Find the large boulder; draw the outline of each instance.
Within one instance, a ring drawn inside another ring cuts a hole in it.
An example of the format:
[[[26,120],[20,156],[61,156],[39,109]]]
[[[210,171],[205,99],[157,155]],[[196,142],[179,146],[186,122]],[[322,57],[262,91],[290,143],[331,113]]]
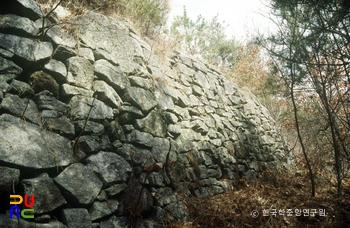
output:
[[[59,207],[67,203],[65,199],[61,194],[57,187],[54,184],[51,178],[47,174],[43,174],[37,178],[27,179],[23,179],[21,182],[24,190],[24,194],[30,195],[34,194],[35,204],[34,202],[35,208],[35,213],[40,214],[50,212]]]
[[[27,67],[31,64],[42,61],[46,60],[52,55],[53,51],[53,45],[49,42],[44,42],[38,41],[31,39],[17,36],[13,35],[5,34],[0,33],[0,47],[6,50],[11,51],[14,55],[13,59],[18,64],[22,63],[22,65]]]
[[[39,126],[32,124],[21,119],[7,114],[2,114],[0,117],[0,161],[3,162],[21,167],[41,169],[55,168],[61,166],[67,166],[72,162],[72,158],[70,140],[52,132],[48,133],[41,130]]]
[[[81,205],[88,205],[92,203],[98,195],[101,189],[103,184],[95,174],[90,170],[82,164],[78,163],[74,163],[68,167],[54,179],[55,183],[58,185],[66,199],[76,204]]]
[[[91,89],[94,78],[94,72],[93,67],[89,61],[87,59],[80,57],[75,56],[70,58],[66,61],[66,64],[68,68],[68,72],[67,81],[72,85],[78,86],[87,89]]]
[[[100,151],[97,155],[92,155],[85,160],[89,163],[88,167],[94,171],[100,178],[104,184],[104,185],[108,187],[116,183],[122,183],[127,181],[130,173],[132,172],[130,164],[123,158],[121,156],[111,152],[106,152]]]
[[[88,47],[94,50],[97,49],[101,49],[109,52],[112,60],[116,62],[113,63],[121,66],[123,71],[125,70],[132,71],[134,67],[129,63],[133,62],[134,56],[137,55],[143,57],[143,53],[141,45],[137,43],[135,39],[131,38],[129,35],[129,29],[127,26],[123,26],[122,24],[110,19],[103,15],[91,11],[84,15],[80,15],[72,19],[78,26],[80,33],[80,38],[83,43]],[[102,43],[101,41],[101,37],[103,37]]]
[[[120,68],[113,65],[106,60],[102,59],[95,62],[94,67],[95,74],[101,79],[105,81],[111,86],[118,92],[121,92],[130,86],[130,82],[125,74]]]
[[[148,90],[143,89],[138,87],[128,87],[125,92],[123,98],[122,96],[123,101],[126,101],[140,108],[143,113],[147,113],[158,104],[157,103],[155,96]]]
[[[17,35],[20,36],[37,36],[39,32],[39,29],[35,26],[34,22],[29,19],[25,17],[21,17],[16,15],[9,14],[7,15],[0,15],[0,32]]]

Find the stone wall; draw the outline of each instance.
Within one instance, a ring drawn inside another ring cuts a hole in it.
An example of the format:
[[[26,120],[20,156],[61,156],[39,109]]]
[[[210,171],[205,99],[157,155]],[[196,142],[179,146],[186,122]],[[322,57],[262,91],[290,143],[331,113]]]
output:
[[[156,226],[146,218],[181,220],[190,215],[187,206],[181,197],[192,195],[201,198],[213,196],[238,187],[243,178],[249,182],[262,177],[265,169],[273,169],[279,164],[287,166],[293,161],[286,154],[285,144],[274,126],[274,122],[268,112],[249,91],[242,90],[204,62],[178,52],[169,52],[168,57],[160,60],[154,53],[152,45],[143,40],[126,22],[115,20],[93,12],[67,19],[59,27],[59,14],[53,14],[43,23],[40,7],[31,0],[13,0],[11,5],[0,5],[0,210],[0,227],[17,227],[18,220],[9,218],[9,194],[35,194],[35,219],[19,220],[22,227],[101,227]],[[49,29],[42,35],[42,24]]]

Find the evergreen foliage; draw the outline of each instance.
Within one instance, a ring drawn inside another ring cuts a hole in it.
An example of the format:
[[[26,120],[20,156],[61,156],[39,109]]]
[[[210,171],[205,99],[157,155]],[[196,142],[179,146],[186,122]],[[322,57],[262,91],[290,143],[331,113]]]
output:
[[[338,197],[342,192],[341,183],[347,171],[350,157],[349,150],[350,111],[349,104],[350,64],[349,60],[350,48],[349,44],[350,38],[349,30],[350,24],[350,17],[349,6],[346,1],[296,1],[274,0],[272,5],[274,14],[277,18],[278,32],[261,43],[265,46],[273,60],[276,68],[290,89],[290,95],[295,104],[296,125],[300,125],[300,130],[304,140],[309,142],[306,149],[312,150],[319,149],[318,153],[325,157],[324,164],[330,157],[329,150],[333,153],[338,185]],[[299,117],[302,112],[304,120],[314,120],[309,122],[301,122]],[[308,118],[307,115],[314,115],[316,118]],[[315,137],[315,134],[323,137]]]
[[[224,22],[220,23],[217,15],[208,21],[200,15],[199,15],[196,20],[189,19],[185,6],[184,8],[183,15],[177,16],[171,26],[170,35],[174,37],[180,41],[180,46],[190,54],[202,57],[210,62],[223,66],[233,67],[239,58],[239,48],[241,44],[233,38],[228,39],[225,33],[227,26]]]

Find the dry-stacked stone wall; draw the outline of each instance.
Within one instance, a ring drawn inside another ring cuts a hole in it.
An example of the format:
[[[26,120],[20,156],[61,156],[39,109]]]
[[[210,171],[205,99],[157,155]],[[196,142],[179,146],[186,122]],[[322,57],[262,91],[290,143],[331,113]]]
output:
[[[145,41],[126,23],[92,12],[60,22],[57,15],[53,13],[43,22],[42,11],[33,0],[13,0],[0,2],[0,206],[0,227],[25,227],[102,227],[127,227],[131,224],[141,227],[155,226],[148,218],[181,220],[190,215],[187,206],[180,196],[210,197],[238,187],[242,178],[249,182],[262,177],[264,169],[273,169],[279,164],[287,166],[293,161],[286,153],[285,145],[268,112],[248,91],[242,90],[204,62],[178,52],[172,52],[161,61],[157,61],[150,44]],[[10,219],[10,195],[35,195],[34,218]],[[43,24],[46,29],[43,36]]]

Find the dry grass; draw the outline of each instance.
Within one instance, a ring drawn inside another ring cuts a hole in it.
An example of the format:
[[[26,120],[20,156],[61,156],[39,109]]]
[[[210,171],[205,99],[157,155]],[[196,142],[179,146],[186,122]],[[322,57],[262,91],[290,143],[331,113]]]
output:
[[[190,221],[179,223],[172,222],[166,225],[170,228],[185,227],[287,227],[350,227],[350,187],[349,182],[344,183],[344,192],[343,199],[340,199],[335,196],[335,178],[330,175],[323,175],[324,182],[317,184],[317,193],[316,197],[311,197],[309,180],[305,174],[297,175],[284,173],[279,175],[279,185],[260,182],[242,187],[238,190],[231,191],[208,199],[186,198],[186,204],[188,205],[192,215]],[[314,216],[304,216],[302,212],[301,216],[295,216],[295,209],[325,209],[326,216],[321,216],[317,214]],[[292,216],[280,215],[278,210],[283,210],[292,209],[293,213]],[[263,210],[270,210],[267,217],[263,215]],[[276,209],[276,217],[270,214],[272,209]],[[252,212],[256,211],[260,214],[254,219]]]

